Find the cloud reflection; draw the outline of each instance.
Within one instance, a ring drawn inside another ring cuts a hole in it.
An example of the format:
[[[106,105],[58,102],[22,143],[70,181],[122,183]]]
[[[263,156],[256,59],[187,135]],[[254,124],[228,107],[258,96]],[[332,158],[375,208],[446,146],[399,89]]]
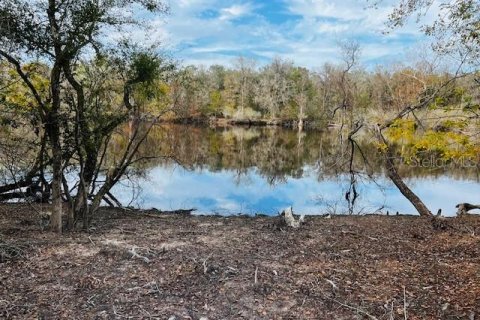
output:
[[[162,165],[149,170],[146,178],[138,182],[143,188],[141,195],[135,204],[143,208],[155,208],[166,210],[196,208],[198,214],[220,214],[225,215],[242,213],[247,214],[255,214],[259,213],[272,215],[289,206],[293,206],[295,212],[312,215],[323,214],[333,210],[340,214],[347,212],[347,204],[344,197],[348,186],[347,176],[318,181],[318,176],[311,167],[304,167],[305,174],[299,178],[288,178],[283,182],[272,185],[254,169],[249,169],[240,180],[235,170],[224,170],[213,172],[206,169],[186,170],[177,166]],[[462,202],[477,202],[480,186],[476,181],[456,179],[445,176],[433,178],[410,178],[408,182],[411,187],[425,202],[428,207],[435,213],[440,207],[444,214],[450,216],[455,215],[455,204]],[[398,211],[404,214],[415,214],[415,209],[386,178],[380,178],[376,184],[365,180],[359,186],[360,196],[356,208],[358,213],[372,213],[381,208],[384,214],[388,210],[392,213]],[[131,199],[131,190],[124,187],[116,187],[115,193],[122,199]]]

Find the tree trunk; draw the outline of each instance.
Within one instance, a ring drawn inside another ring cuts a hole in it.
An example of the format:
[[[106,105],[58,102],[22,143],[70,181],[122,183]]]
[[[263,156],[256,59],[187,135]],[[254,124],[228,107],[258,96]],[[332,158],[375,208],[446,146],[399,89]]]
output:
[[[398,172],[393,160],[394,159],[393,154],[389,146],[387,146],[386,156],[385,154],[386,166],[387,172],[389,177],[399,190],[410,202],[416,209],[420,216],[426,217],[430,217],[433,215],[430,211],[418,196],[406,185],[401,177]]]
[[[63,208],[62,189],[63,177],[62,158],[63,158],[61,145],[59,112],[60,108],[60,82],[61,72],[58,61],[52,68],[50,79],[51,83],[50,85],[52,101],[51,110],[47,118],[46,129],[50,142],[52,154],[52,203],[51,228],[55,231],[61,233],[63,228],[62,223]]]
[[[62,152],[60,142],[59,132],[54,129],[51,134],[52,152],[52,166],[53,170],[52,185],[52,204],[53,208],[51,218],[51,226],[52,230],[62,233],[62,217],[63,213],[62,186]]]
[[[299,111],[298,116],[298,131],[301,132],[303,131],[304,123],[304,117],[305,119],[304,111],[307,100],[303,92],[302,92],[298,100]]]

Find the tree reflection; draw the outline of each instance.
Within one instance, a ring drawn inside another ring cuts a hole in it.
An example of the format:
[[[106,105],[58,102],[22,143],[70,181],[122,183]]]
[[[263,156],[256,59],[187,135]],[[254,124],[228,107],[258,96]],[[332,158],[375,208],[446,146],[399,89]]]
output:
[[[289,178],[303,178],[306,168],[315,170],[319,181],[341,176],[349,173],[351,152],[349,142],[342,140],[335,130],[302,132],[276,127],[209,127],[169,124],[160,124],[153,128],[146,142],[139,153],[139,157],[151,159],[143,163],[142,168],[146,169],[158,166],[170,166],[176,163],[187,169],[216,172],[224,170],[235,171],[239,183],[249,170],[253,169],[271,185],[284,182]],[[355,152],[353,162],[360,179],[374,179],[384,176],[383,160],[374,143],[359,135],[356,141],[361,152]],[[407,178],[424,177],[436,177],[447,175],[456,179],[478,179],[478,168],[465,168],[460,165],[438,166],[416,166],[404,163],[398,159],[400,173]]]

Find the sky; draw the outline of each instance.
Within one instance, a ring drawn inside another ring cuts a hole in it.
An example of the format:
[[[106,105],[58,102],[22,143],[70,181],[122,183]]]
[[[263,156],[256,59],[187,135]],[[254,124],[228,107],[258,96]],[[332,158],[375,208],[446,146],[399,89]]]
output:
[[[328,62],[337,63],[340,58],[339,42],[353,40],[361,45],[361,61],[364,66],[371,67],[405,61],[418,54],[418,49],[426,40],[415,21],[411,21],[404,27],[386,35],[382,31],[386,30],[385,22],[393,7],[394,0],[384,0],[376,8],[368,8],[370,3],[365,0],[264,0],[250,1],[228,0],[170,0],[170,15],[151,21],[154,30],[153,35],[161,39],[165,49],[184,65],[189,64],[209,66],[215,64],[232,65],[236,57],[241,56],[256,59],[259,65],[266,64],[277,57],[292,61],[296,64],[310,68],[317,68]],[[432,7],[423,18],[422,23],[427,23],[435,18],[438,12]]]

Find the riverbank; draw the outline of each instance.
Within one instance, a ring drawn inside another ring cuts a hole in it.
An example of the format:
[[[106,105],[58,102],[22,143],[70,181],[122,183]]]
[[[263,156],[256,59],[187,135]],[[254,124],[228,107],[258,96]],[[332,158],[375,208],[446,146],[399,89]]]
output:
[[[480,316],[480,217],[474,216],[436,221],[410,216],[335,216],[330,219],[319,217],[307,217],[306,224],[299,229],[285,229],[278,224],[278,219],[270,217],[208,217],[103,209],[89,233],[80,232],[68,233],[62,236],[42,231],[40,215],[27,205],[0,205],[0,243],[18,249],[18,257],[0,263],[0,318],[13,319],[37,318],[42,319],[114,319],[118,318],[153,319],[317,319],[475,319]]]
[[[238,126],[259,127],[271,127],[294,128],[298,129],[298,120],[294,119],[282,119],[278,118],[274,119],[261,119],[255,118],[247,119],[249,118],[241,119],[218,117],[187,117],[183,118],[162,119],[158,121],[161,123],[168,123],[188,125],[196,125],[220,127]],[[303,120],[302,129],[318,130],[322,130],[326,128],[325,126],[321,125],[321,121],[315,121]],[[335,123],[327,126],[329,128],[336,127]]]

